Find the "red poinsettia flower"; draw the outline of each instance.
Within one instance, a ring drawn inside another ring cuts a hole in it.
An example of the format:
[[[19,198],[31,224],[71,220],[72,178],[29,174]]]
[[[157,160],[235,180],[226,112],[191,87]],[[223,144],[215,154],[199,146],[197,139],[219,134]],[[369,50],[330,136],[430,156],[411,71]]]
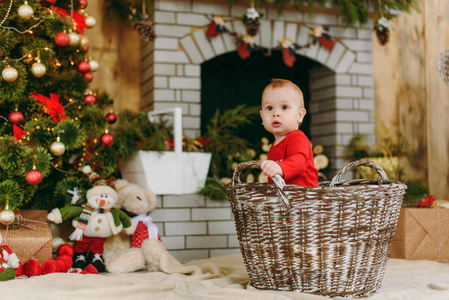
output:
[[[89,27],[86,25],[85,21],[85,17],[77,11],[73,11],[73,14],[71,15],[73,24],[75,29],[79,31],[82,34],[84,34],[84,29]],[[53,7],[53,10],[63,18],[67,17],[69,14],[65,9],[57,7]]]
[[[31,93],[32,98],[33,97],[40,102],[44,103],[44,107],[45,113],[51,115],[56,123],[63,120],[68,118],[64,113],[64,107],[60,104],[58,95],[51,93],[50,94],[50,98],[49,98],[37,93]]]
[[[17,141],[19,141],[23,139],[23,136],[27,135],[26,134],[20,127],[14,124],[13,127],[13,133],[16,140]]]
[[[428,207],[436,200],[434,196],[432,195],[426,197],[425,196],[424,201],[419,201],[418,204],[420,207]]]

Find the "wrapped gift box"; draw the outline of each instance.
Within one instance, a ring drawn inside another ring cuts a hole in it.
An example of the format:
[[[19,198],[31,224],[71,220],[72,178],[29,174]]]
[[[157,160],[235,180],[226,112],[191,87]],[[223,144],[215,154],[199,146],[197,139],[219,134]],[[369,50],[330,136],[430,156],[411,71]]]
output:
[[[6,233],[6,226],[0,224],[0,233],[4,239],[6,234],[7,244],[11,249],[18,256],[19,260],[23,263],[30,259],[34,259],[42,263],[52,258],[52,235],[50,225],[47,219],[47,210],[22,210],[18,213],[23,217],[22,223],[31,226],[35,226],[36,230],[21,226],[14,225],[10,225],[7,234]]]
[[[399,258],[411,260],[430,260],[440,262],[449,262],[449,209],[429,208],[402,208],[400,214],[396,231],[391,244],[390,255],[391,258]]]

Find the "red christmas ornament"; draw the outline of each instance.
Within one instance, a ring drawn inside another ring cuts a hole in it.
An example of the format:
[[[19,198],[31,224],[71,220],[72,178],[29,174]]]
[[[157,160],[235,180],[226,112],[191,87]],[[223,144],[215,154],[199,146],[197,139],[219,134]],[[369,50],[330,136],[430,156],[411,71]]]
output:
[[[8,117],[9,122],[16,125],[21,123],[23,120],[23,116],[21,112],[17,111],[14,111],[10,113]]]
[[[41,172],[35,169],[32,169],[34,170],[29,171],[26,176],[26,181],[31,185],[36,185],[38,184],[42,181],[43,177]]]
[[[96,100],[95,96],[94,96],[90,94],[84,96],[84,101],[88,104],[93,104],[97,101]]]
[[[57,0],[46,0],[44,1],[46,4],[53,5],[55,4]]]
[[[65,32],[61,32],[57,34],[56,34],[55,38],[55,42],[58,46],[63,47],[68,46],[70,42],[70,40],[69,35]]]
[[[100,140],[103,146],[108,147],[112,145],[114,140],[113,136],[110,134],[106,132],[107,133],[102,134]]]
[[[87,1],[88,0],[81,0],[79,1],[81,8],[86,8],[88,4]]]
[[[82,73],[90,72],[90,66],[89,62],[85,61],[81,61],[78,65],[78,71]]]
[[[84,73],[84,75],[87,81],[90,82],[93,80],[93,74],[91,72],[88,72]],[[90,69],[90,66],[89,67]]]
[[[107,121],[109,124],[113,124],[117,121],[117,117],[115,113],[111,112],[106,115]]]

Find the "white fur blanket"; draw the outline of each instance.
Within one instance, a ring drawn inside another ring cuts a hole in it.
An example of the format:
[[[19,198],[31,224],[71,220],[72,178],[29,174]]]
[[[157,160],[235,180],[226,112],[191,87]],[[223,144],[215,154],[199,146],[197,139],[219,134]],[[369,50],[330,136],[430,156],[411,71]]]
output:
[[[152,299],[221,299],[225,300],[240,299],[262,300],[269,299],[277,300],[300,299],[329,299],[325,297],[294,292],[259,291],[248,285],[249,278],[240,255],[223,256],[209,259],[192,261],[186,264],[181,264],[167,252],[161,259],[161,266],[165,272],[140,272],[121,274],[82,275],[78,274],[56,273],[25,279],[17,279],[5,282],[0,282],[0,300],[14,299],[79,300],[93,299],[97,300]],[[390,258],[382,285],[377,294],[367,299],[372,300],[382,300],[421,299],[425,300],[442,299],[449,299],[449,264],[426,261],[409,261]]]

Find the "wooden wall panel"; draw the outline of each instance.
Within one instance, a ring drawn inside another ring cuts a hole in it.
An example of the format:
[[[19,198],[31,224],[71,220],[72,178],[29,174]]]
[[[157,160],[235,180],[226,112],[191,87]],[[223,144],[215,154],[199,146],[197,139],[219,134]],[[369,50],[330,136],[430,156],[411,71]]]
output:
[[[86,35],[89,39],[90,43],[89,56],[98,61],[100,66],[99,70],[93,73],[94,79],[90,85],[92,89],[98,89],[101,91],[107,92],[114,101],[113,109],[117,114],[125,108],[137,110],[140,109],[140,78],[141,74],[140,67],[140,37],[136,31],[129,25],[122,24],[116,21],[106,19],[103,8],[104,4],[102,0],[89,2],[86,11],[88,14],[94,16],[96,20],[96,24],[93,28],[86,30]]]
[[[403,134],[410,145],[411,154],[409,158],[402,161],[407,179],[427,179],[431,193],[441,199],[449,199],[449,117],[449,89],[441,79],[437,69],[437,58],[441,51],[449,48],[449,1],[441,0],[420,0],[421,12],[403,13],[393,19],[392,25],[394,29],[391,34],[389,43],[385,46],[374,43],[375,97],[378,122],[376,126],[376,136],[384,134],[382,123],[387,128],[390,134],[397,137],[399,133]]]
[[[426,53],[425,62],[427,66],[427,83],[428,139],[429,180],[431,191],[438,198],[449,199],[449,87],[444,83],[439,74],[437,67],[437,62],[439,54],[449,47],[449,1],[445,0],[424,0],[424,13],[426,22],[425,31],[425,42],[427,46]]]
[[[390,134],[397,139],[400,134],[404,135],[410,146],[411,155],[409,159],[405,159],[400,163],[406,168],[407,179],[422,179],[427,177],[427,150],[426,107],[424,51],[424,44],[422,31],[423,25],[422,15],[418,13],[411,14],[400,14],[391,25],[396,29],[391,31],[390,40],[384,47],[374,42],[375,97],[377,122],[376,127],[376,135],[379,139],[386,134]],[[378,40],[374,33],[373,39]]]

